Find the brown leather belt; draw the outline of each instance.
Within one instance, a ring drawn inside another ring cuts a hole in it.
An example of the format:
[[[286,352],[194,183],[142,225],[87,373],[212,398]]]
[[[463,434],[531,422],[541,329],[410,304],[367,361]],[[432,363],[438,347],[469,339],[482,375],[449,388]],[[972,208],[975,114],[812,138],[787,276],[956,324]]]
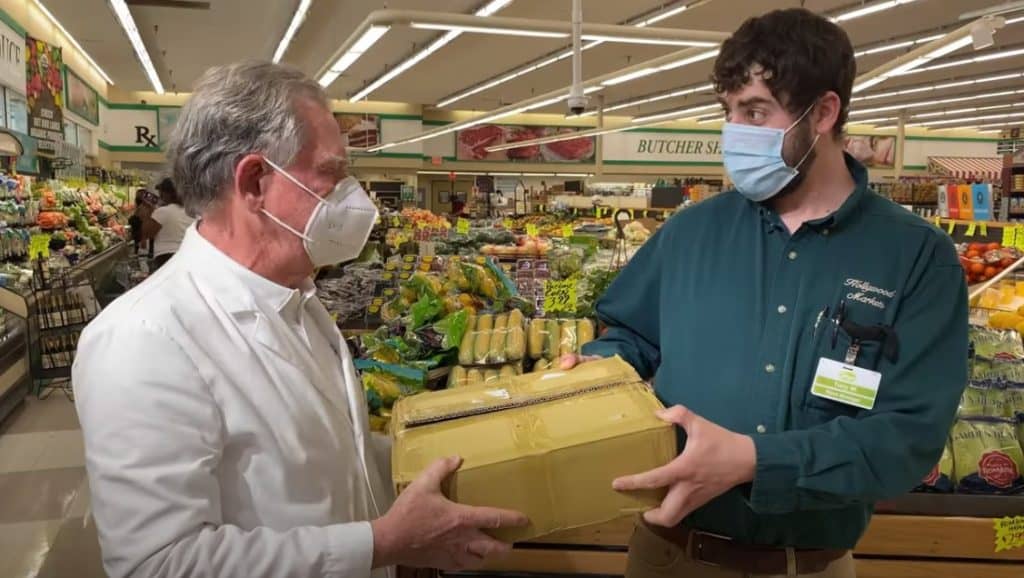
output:
[[[846,555],[850,551],[837,549],[824,549],[820,550],[785,548],[740,544],[727,537],[702,532],[683,527],[667,528],[645,524],[651,532],[681,548],[690,559],[697,562],[750,574],[787,575],[799,575],[819,573],[825,571],[831,563]]]

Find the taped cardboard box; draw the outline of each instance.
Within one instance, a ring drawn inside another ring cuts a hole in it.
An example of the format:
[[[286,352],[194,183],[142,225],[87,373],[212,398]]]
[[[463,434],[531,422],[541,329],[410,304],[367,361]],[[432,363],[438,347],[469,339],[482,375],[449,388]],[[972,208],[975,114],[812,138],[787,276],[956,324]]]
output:
[[[449,498],[463,504],[507,508],[523,512],[532,520],[528,527],[495,531],[494,536],[509,541],[528,540],[557,531],[596,524],[641,512],[659,504],[664,491],[616,492],[611,487],[612,479],[665,465],[677,455],[674,428],[654,416],[662,406],[651,390],[628,364],[617,357],[586,363],[570,371],[551,371],[506,378],[501,383],[424,393],[402,399],[394,406],[392,425],[394,440],[392,459],[394,481],[399,492],[435,459],[457,455],[465,461],[446,489]]]

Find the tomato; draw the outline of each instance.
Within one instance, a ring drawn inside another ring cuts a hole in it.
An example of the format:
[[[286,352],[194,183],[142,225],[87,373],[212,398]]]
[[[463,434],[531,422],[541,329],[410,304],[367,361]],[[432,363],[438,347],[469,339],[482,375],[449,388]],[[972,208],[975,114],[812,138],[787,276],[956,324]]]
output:
[[[1015,261],[1014,259],[1009,257],[1004,257],[1006,258],[1001,259],[999,263],[999,266],[1005,269],[1006,268],[1013,264]]]
[[[981,283],[986,281],[990,278],[984,275],[980,275],[982,276],[977,277],[977,282]]]
[[[986,249],[986,245],[981,243],[973,242],[968,244],[968,251],[982,252]]]
[[[1001,248],[1001,244],[997,242],[990,242],[986,247],[986,249],[990,251],[995,250],[997,250]]]
[[[965,255],[967,259],[977,259],[981,257],[981,253],[979,251],[971,249]]]
[[[984,269],[984,276],[988,278],[990,278],[996,275],[999,271],[994,267],[989,266]]]
[[[981,262],[975,262],[970,264],[969,272],[974,275],[980,275],[984,273],[985,267]]]

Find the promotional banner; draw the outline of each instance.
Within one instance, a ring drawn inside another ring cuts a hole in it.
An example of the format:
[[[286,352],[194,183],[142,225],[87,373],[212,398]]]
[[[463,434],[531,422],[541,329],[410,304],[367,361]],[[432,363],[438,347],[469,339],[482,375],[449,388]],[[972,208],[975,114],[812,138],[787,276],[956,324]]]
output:
[[[558,127],[503,125],[485,124],[458,131],[456,138],[456,159],[462,161],[562,162],[573,163],[593,163],[596,147],[595,137],[582,137],[564,141],[492,152],[486,151],[488,147],[503,144],[535,139],[558,134],[577,132],[576,128]]]
[[[721,163],[720,135],[717,131],[711,132],[679,130],[657,131],[648,131],[639,130],[608,134],[603,137],[603,157],[606,162],[645,162],[689,164],[696,163]]]
[[[335,113],[334,117],[342,133],[348,136],[349,146],[359,148],[367,148],[380,144],[380,119],[378,115],[370,114]]]
[[[94,125],[99,125],[99,94],[93,89],[70,68],[66,68],[67,96],[67,110],[75,114]]]
[[[26,94],[28,106],[29,135],[37,139],[40,151],[55,153],[55,142],[64,140],[63,117],[63,95],[62,52],[60,48],[34,38],[26,36]]]
[[[26,66],[24,60],[24,55],[26,43],[23,35],[18,33],[5,23],[0,20],[0,84],[21,93],[25,93],[26,81]]]
[[[867,167],[882,168],[893,168],[895,163],[896,145],[896,137],[890,136],[848,135],[845,139],[845,150],[851,155]]]

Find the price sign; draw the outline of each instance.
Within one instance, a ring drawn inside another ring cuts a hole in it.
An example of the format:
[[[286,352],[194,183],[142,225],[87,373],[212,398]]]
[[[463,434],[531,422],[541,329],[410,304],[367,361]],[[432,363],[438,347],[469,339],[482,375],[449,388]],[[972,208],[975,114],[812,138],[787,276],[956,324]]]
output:
[[[1001,244],[1005,247],[1011,247],[1015,246],[1015,227],[1005,226],[1002,232],[1002,240]]]
[[[977,227],[976,223],[973,222],[969,224],[965,233],[965,236],[969,237],[973,237],[975,235]]]
[[[987,224],[983,222],[981,223],[980,224],[980,235],[983,236],[987,237],[988,233],[987,226]]]
[[[941,228],[941,217],[937,215],[934,218],[934,223],[936,227]]]
[[[1024,516],[1014,516],[1012,517],[1005,517],[993,520],[995,535],[995,552],[999,552],[1016,548],[1024,548]]]
[[[470,227],[470,223],[468,219],[462,218],[457,219],[457,233],[464,235],[468,235]]]
[[[526,225],[526,233],[528,236],[535,237],[539,235],[538,227],[534,224],[531,223]]]
[[[567,238],[572,237],[574,233],[572,226],[568,224],[562,225],[562,237]]]
[[[953,235],[955,228],[956,224],[954,221],[950,221],[950,222],[947,228],[947,233],[951,236]]]
[[[37,258],[47,259],[50,255],[49,246],[50,236],[45,234],[38,234],[30,236],[29,253],[29,258],[33,260]]]
[[[557,313],[575,314],[577,307],[577,283],[576,278],[572,277],[565,280],[546,280],[544,286],[544,310],[546,314]]]
[[[513,223],[512,219],[506,217],[503,221],[503,227],[508,230],[512,230],[513,228]]]
[[[633,209],[629,209],[628,211],[630,219],[632,220],[635,218],[635,214]]]
[[[428,225],[426,221],[419,221],[417,224],[417,228],[423,230],[421,229],[426,229]]]
[[[398,216],[393,216],[391,219],[391,226],[394,228],[399,228],[401,225],[401,221]]]
[[[603,211],[601,207],[597,207],[596,209],[595,207],[595,214],[596,218],[600,219],[602,216]]]
[[[1018,249],[1024,250],[1024,228],[1017,226],[1014,229],[1014,246]]]

